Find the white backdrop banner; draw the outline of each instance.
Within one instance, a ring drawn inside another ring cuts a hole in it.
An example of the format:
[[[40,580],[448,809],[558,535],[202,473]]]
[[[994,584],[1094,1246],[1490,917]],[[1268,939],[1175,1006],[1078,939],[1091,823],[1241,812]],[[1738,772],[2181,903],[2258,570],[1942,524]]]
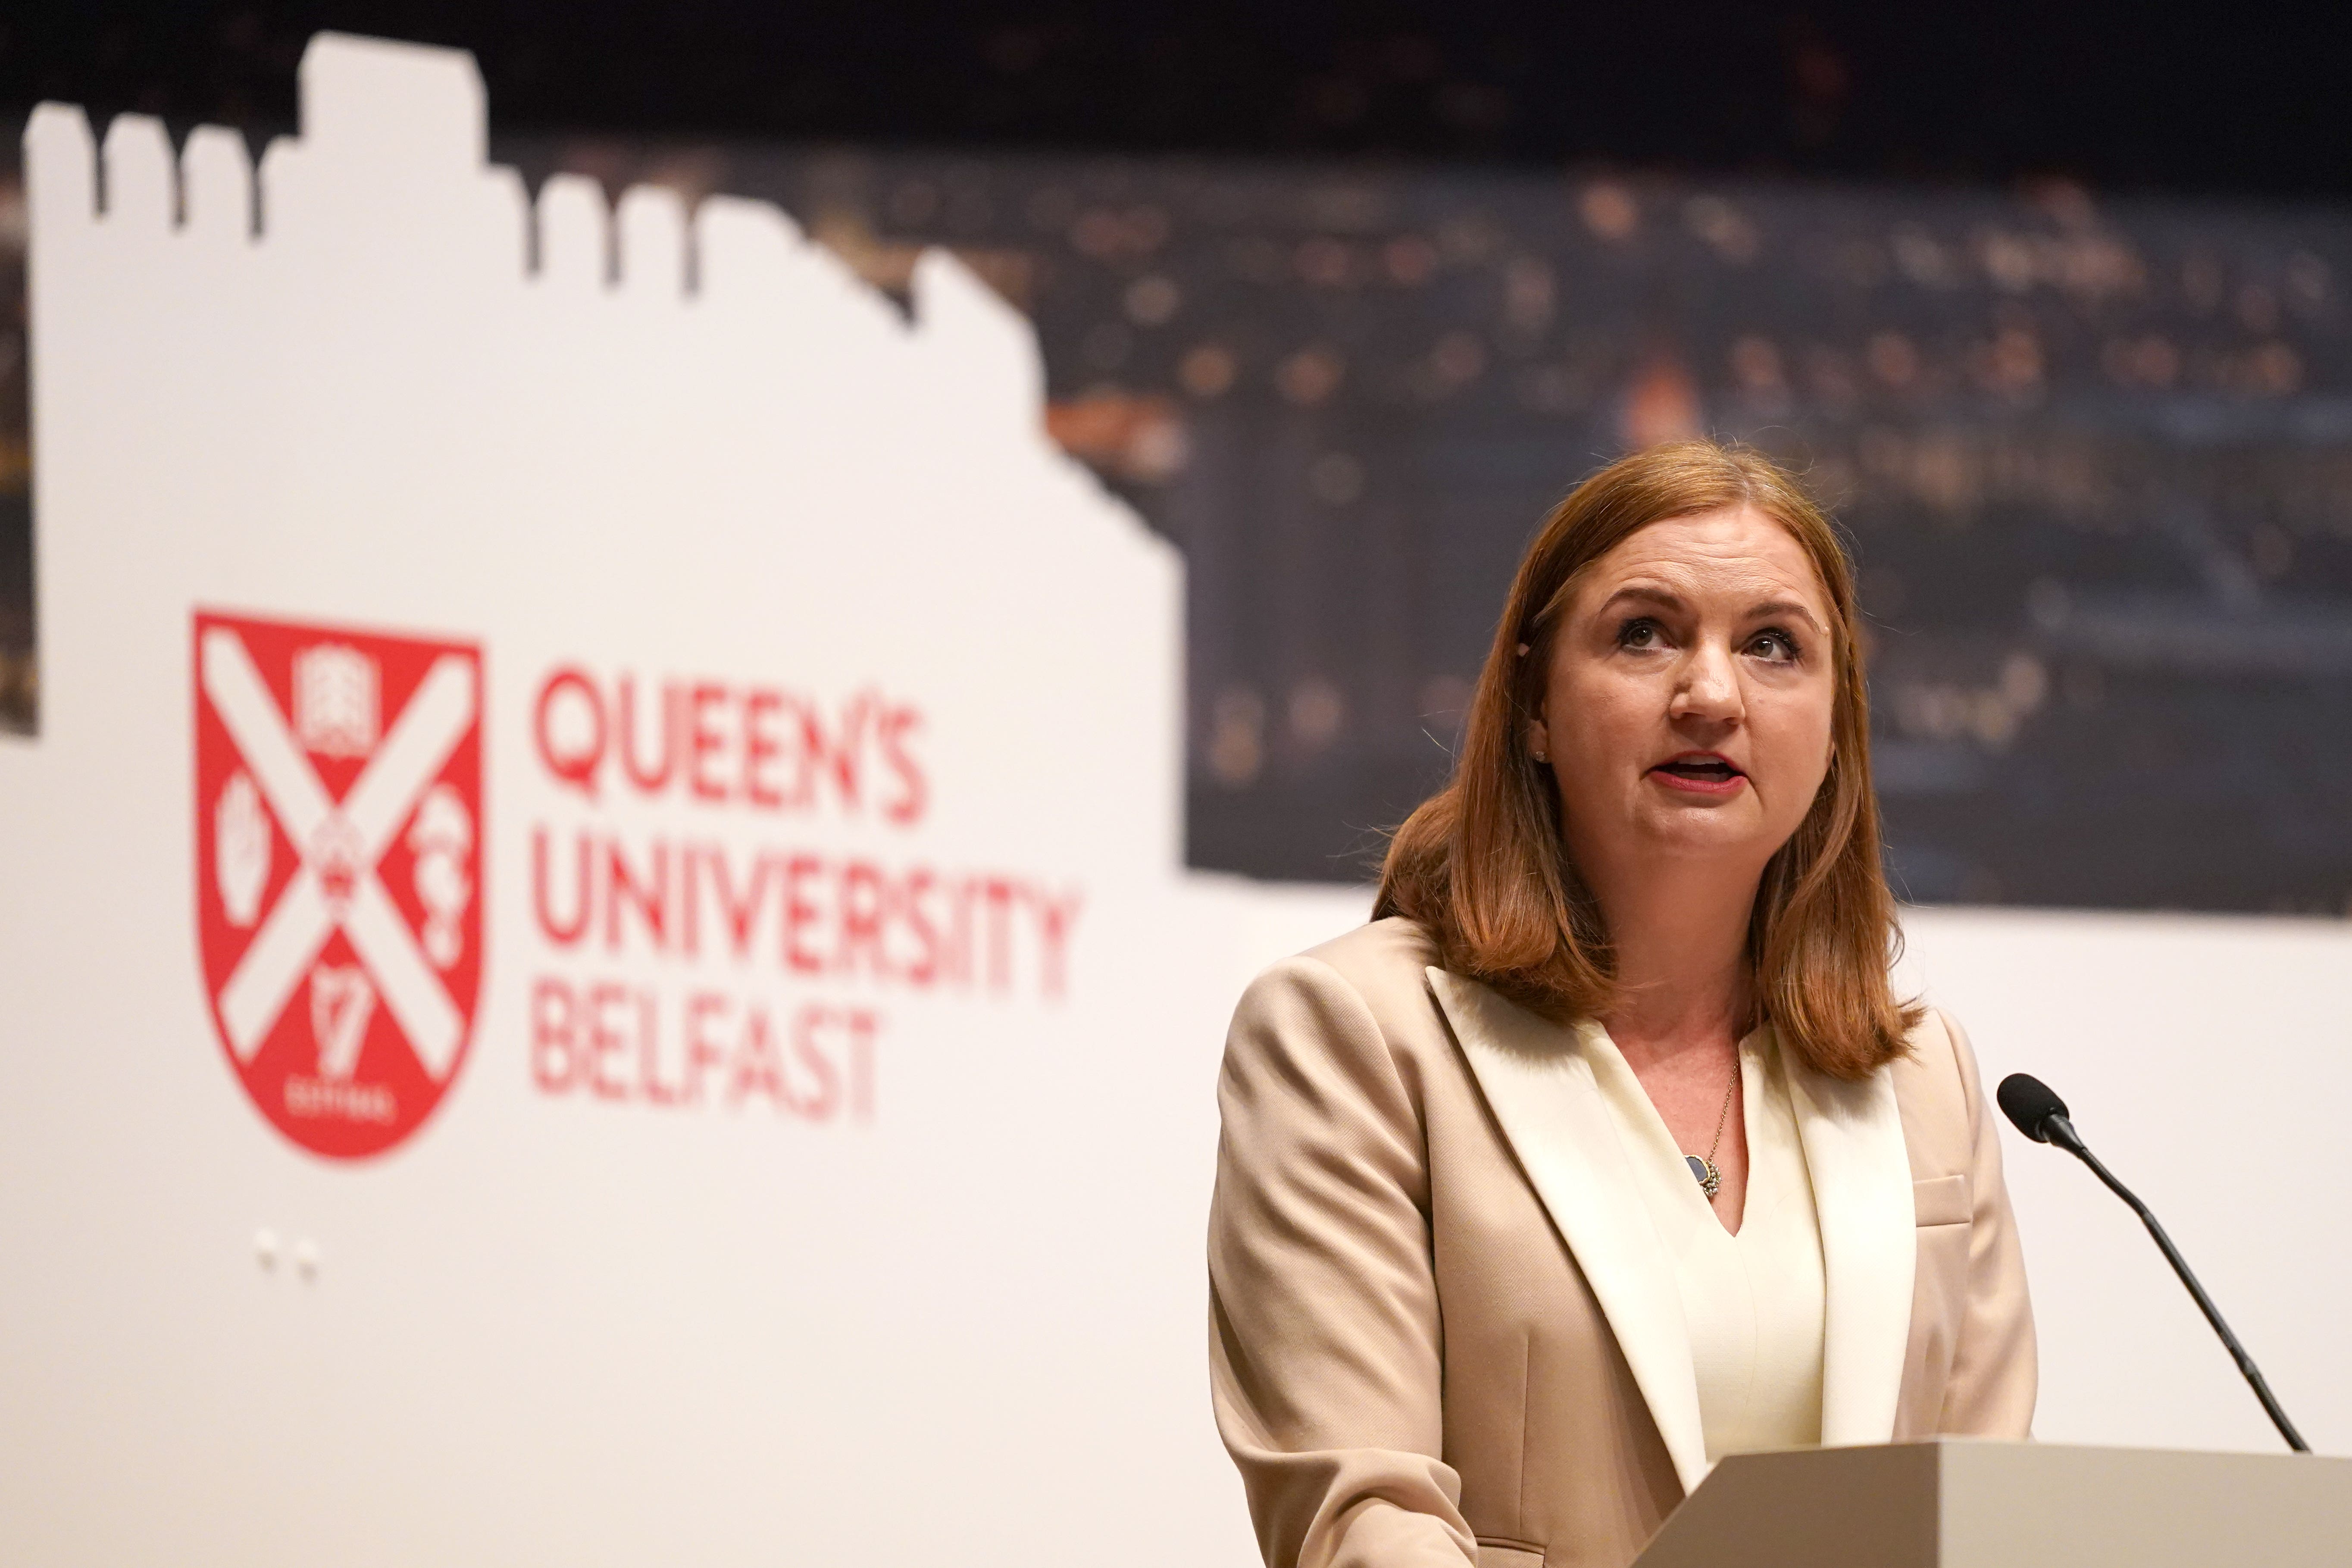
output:
[[[236,136],[121,117],[98,144],[79,110],[45,106],[28,127],[43,732],[0,747],[0,1555],[22,1563],[1241,1563],[1255,1558],[1238,1489],[1208,1421],[1202,1248],[1222,1024],[1249,972],[1362,917],[1361,893],[1263,889],[1181,870],[1181,568],[1169,548],[1045,440],[1030,329],[948,255],[925,258],[903,313],[770,206],[553,179],[535,197],[486,160],[483,89],[465,55],[323,36],[302,62],[302,130],[251,167]],[[2326,1177],[2345,1102],[2343,940],[2331,929],[1943,918],[1914,921],[1920,972],[1974,1026],[1990,1070],[2062,1059],[2085,1127],[2166,1205],[2315,1441],[2347,1442],[2340,1209]],[[2012,1140],[2052,1361],[2045,1436],[2260,1446],[2260,1423],[2116,1208]],[[2243,1099],[2191,1088],[2223,1068]]]
[[[249,168],[237,138],[124,117],[96,145],[79,111],[45,107],[29,126],[46,702],[38,741],[0,749],[0,983],[11,1084],[0,1118],[0,1553],[12,1563],[803,1563],[960,1560],[1244,1562],[1247,1526],[1206,1410],[1201,1233],[1222,1019],[1246,968],[1244,889],[1180,872],[1181,564],[1041,432],[1041,369],[1028,325],[943,253],[917,269],[909,317],[767,206],[551,182],[535,200],[484,158],[484,95],[467,56],[327,37],[302,64],[303,131]]]

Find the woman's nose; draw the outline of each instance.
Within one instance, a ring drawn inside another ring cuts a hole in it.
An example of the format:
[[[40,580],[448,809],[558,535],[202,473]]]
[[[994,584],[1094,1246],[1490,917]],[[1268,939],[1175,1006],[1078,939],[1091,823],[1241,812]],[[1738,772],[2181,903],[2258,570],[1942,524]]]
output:
[[[1704,643],[1695,650],[1686,664],[1671,709],[1674,717],[1730,721],[1742,718],[1744,710],[1730,649]]]

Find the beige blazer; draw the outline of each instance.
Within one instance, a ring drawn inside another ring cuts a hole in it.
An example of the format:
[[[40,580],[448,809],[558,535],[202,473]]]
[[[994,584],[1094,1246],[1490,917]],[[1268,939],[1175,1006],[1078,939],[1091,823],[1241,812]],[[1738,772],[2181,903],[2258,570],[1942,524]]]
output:
[[[1223,1131],[1209,1237],[1213,1405],[1271,1568],[1618,1568],[1630,1563],[1706,1468],[1695,1376],[1675,1277],[1574,1034],[1441,969],[1417,925],[1389,919],[1272,967],[1244,994],[1231,1028],[1219,1089]],[[1950,1019],[1930,1013],[1905,1060],[1852,1085],[1788,1062],[1802,1145],[1815,1190],[1826,1279],[1823,1441],[1855,1445],[1951,1434],[2026,1437],[2036,1392],[2035,1350],[2023,1269],[1992,1123],[1967,1042]]]

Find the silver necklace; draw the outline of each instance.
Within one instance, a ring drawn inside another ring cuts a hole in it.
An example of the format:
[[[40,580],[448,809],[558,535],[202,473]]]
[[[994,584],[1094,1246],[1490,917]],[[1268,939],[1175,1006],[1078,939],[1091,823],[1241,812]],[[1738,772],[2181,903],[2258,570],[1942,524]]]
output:
[[[1734,1071],[1729,1079],[1713,1141],[1706,1156],[1685,1154],[1686,1163],[1710,1204],[1716,1200],[1720,1191],[1721,1176],[1715,1160],[1727,1120],[1727,1114],[1741,1081],[1742,1062],[1735,1051]]]

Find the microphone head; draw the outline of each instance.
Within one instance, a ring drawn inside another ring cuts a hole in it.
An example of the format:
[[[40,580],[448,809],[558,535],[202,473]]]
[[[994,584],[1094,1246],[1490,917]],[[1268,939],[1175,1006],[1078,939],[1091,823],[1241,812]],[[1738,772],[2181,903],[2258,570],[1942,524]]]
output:
[[[2047,1123],[2052,1117],[2071,1120],[2065,1102],[2039,1079],[2022,1073],[2008,1076],[1999,1086],[1996,1098],[2000,1108],[2021,1132],[2036,1142],[2051,1142]]]

